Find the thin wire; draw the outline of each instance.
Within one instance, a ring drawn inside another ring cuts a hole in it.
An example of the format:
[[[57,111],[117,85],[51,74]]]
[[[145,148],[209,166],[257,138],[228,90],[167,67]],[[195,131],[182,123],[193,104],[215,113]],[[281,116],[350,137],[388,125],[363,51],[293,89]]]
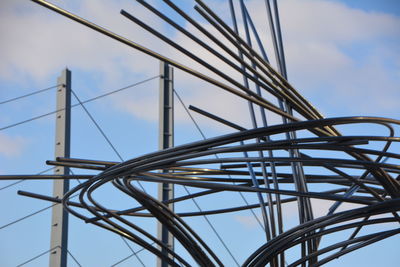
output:
[[[72,170],[73,169],[69,169],[69,171],[72,175],[76,175],[75,174]],[[80,178],[79,180],[77,177],[76,181],[80,184],[81,184]]]
[[[14,224],[24,220],[42,212],[46,210],[51,208],[56,205],[58,205],[61,203],[55,203],[51,205],[35,212],[27,215],[23,217],[9,223],[0,227],[0,230],[4,228],[6,228]],[[121,237],[121,238],[131,251],[137,258],[142,264],[144,266],[145,266],[140,258],[138,256],[136,251],[136,253],[123,237]],[[52,250],[56,248],[56,247],[31,259],[17,266],[21,266],[35,259]],[[78,262],[67,249],[68,254],[69,252],[71,256],[76,262],[77,262],[79,266],[81,266]],[[70,197],[73,198],[79,195],[80,194],[75,194],[77,195]]]
[[[77,100],[89,117],[106,141],[110,146],[112,149],[116,154],[122,163],[124,160],[121,155],[117,150],[105,133],[97,122],[85,106],[80,100],[75,92],[71,89],[71,91]],[[146,192],[140,181],[137,181],[137,182],[143,191]]]
[[[12,225],[28,218],[44,211],[60,203],[55,203],[50,206],[44,208],[40,210],[21,218],[0,227],[0,229],[2,229]],[[21,266],[26,264],[32,261],[49,252],[53,250],[58,247],[49,250],[36,256],[25,262],[17,266]],[[7,188],[15,185],[22,182],[26,181],[27,180],[23,179],[16,182],[1,188],[0,187],[0,191]],[[78,266],[82,267],[82,266],[72,254],[71,252],[67,250],[67,252],[78,265]],[[55,168],[56,167],[52,167],[50,168],[45,170],[38,173],[36,174],[39,175],[45,173]],[[80,183],[79,179],[77,179],[79,183]],[[72,170],[70,170],[71,172],[72,174]]]
[[[194,118],[191,114],[176,90],[174,88],[174,92],[180,102],[185,110],[200,133],[202,135],[203,139],[207,139],[205,135]],[[254,209],[250,209],[251,212],[258,223],[263,230],[265,229],[257,216],[253,210]],[[248,207],[249,205],[249,203],[245,197],[242,192],[239,192],[240,195],[243,200]],[[215,155],[216,158],[218,158],[218,155]],[[231,177],[229,174],[228,177]]]
[[[240,266],[240,265],[226,244],[221,237],[216,229],[205,215],[203,215],[204,218],[211,228],[224,247],[238,266]],[[174,92],[180,102],[196,127],[199,131],[203,138],[206,139],[205,135],[204,134],[195,120],[192,116],[181,98],[175,89],[174,88]],[[202,212],[202,210],[196,200],[192,198],[192,200],[200,212]],[[183,186],[188,195],[192,194],[189,191],[186,186]]]
[[[36,259],[50,252],[60,246],[56,246],[56,247],[50,249],[30,259],[29,260],[22,263],[16,266],[19,267],[31,262]]]
[[[204,218],[209,225],[213,231],[224,247],[230,255],[238,267],[239,266],[240,266],[239,262],[236,259],[231,251],[221,237],[216,229],[210,221],[206,215],[203,215]],[[201,213],[203,211],[197,202],[194,198],[191,198],[192,201]],[[187,188],[186,186],[183,186],[185,190],[189,195],[191,194]]]
[[[131,254],[128,256],[122,259],[115,263],[116,264],[111,265],[111,267],[117,266],[117,265],[122,263],[123,262],[127,260],[136,254],[140,253],[142,251],[146,249],[142,248],[140,249],[132,254]],[[142,262],[141,263],[145,266]]]
[[[20,180],[19,180],[15,182],[5,186],[1,188],[0,187],[0,191],[13,186],[22,182],[26,181],[26,179],[22,179]],[[56,167],[52,167],[48,169],[38,173],[35,175],[39,175],[47,172],[55,168]]]
[[[12,225],[28,218],[40,213],[56,205],[62,204],[60,203],[55,203],[47,207],[41,209],[35,212],[29,214],[23,217],[9,223],[0,227],[0,230],[4,228],[8,227]],[[79,195],[79,193],[75,194],[76,195],[71,196],[71,199]]]
[[[62,248],[60,246],[56,246],[56,247],[50,249],[30,259],[29,260],[22,263],[16,266],[19,267],[31,262],[36,259],[54,250],[58,248]],[[78,266],[82,267],[82,266],[72,254],[67,248],[67,252],[72,258]]]
[[[0,191],[13,186],[20,183],[25,181],[25,179],[21,179],[23,180],[19,180],[8,185],[1,188],[0,187]]]
[[[42,212],[60,203],[55,203],[51,205],[41,209],[37,211],[27,215],[23,217],[9,223],[0,227],[0,230],[10,226],[21,221],[33,216]]]
[[[82,267],[82,266],[72,254],[67,248],[67,252],[72,258],[75,262],[75,264],[76,262],[78,266]]]
[[[117,150],[111,141],[107,136],[100,126],[88,110],[85,106],[81,101],[75,92],[71,89],[71,91],[74,96],[82,107],[91,120],[104,138],[109,145],[116,154],[120,160],[120,161],[124,161],[124,160],[121,155]],[[126,245],[136,257],[142,264],[144,266],[145,266],[140,258],[136,254],[133,249],[125,239],[121,236],[120,236],[123,241]],[[146,192],[146,191],[140,181],[137,181],[137,182],[143,191]]]
[[[60,84],[50,87],[38,90],[21,96],[17,97],[2,101],[1,103],[0,101],[0,105],[3,104],[15,101],[26,97],[30,96],[46,91],[57,87],[61,85],[62,84]]]
[[[81,101],[75,92],[71,89],[71,91],[74,96],[77,100],[84,110],[101,134],[112,149],[116,154],[120,160],[120,161],[124,161],[122,157],[110,140],[102,129],[94,118],[88,110]]]
[[[120,260],[114,264],[111,265],[111,267],[117,266],[119,264],[129,259],[133,256],[135,255],[133,254],[131,254],[126,257]]]
[[[137,252],[135,252],[131,246],[129,244],[124,237],[120,236],[120,237],[126,245],[130,249],[132,253],[144,267],[145,267],[145,265],[141,259],[140,258],[138,254],[137,256]]]
[[[84,104],[110,95],[142,84],[155,79],[159,77],[161,75],[157,75],[157,76],[152,77],[142,81],[127,86],[98,96],[86,100],[82,102]],[[65,110],[65,108],[46,113],[23,121],[22,121],[0,128],[0,131],[10,128],[29,122],[48,116],[57,113],[57,112]],[[71,105],[71,108],[81,105],[78,102],[77,104]]]
[[[174,94],[175,94],[183,107],[188,115],[191,119],[192,121],[195,125],[195,126],[203,138],[203,139],[207,139],[205,135],[201,129],[200,128],[198,124],[193,117],[184,103],[179,95],[175,89],[173,89]]]
[[[161,75],[157,75],[152,77],[128,86],[109,92],[81,102],[75,93],[71,90],[77,99],[79,103],[77,104],[71,105],[71,108],[80,105],[83,107],[89,116],[106,139],[113,148],[113,149],[121,160],[122,162],[123,159],[107,137],[106,137],[104,133],[94,119],[83,105],[84,104],[110,95],[136,86],[152,80],[157,78]],[[51,205],[14,221],[0,227],[0,230],[42,212],[60,203],[56,203]],[[0,129],[0,131],[9,128],[25,123],[56,113],[65,109],[61,109],[55,111],[38,116],[21,122],[4,127]],[[125,243],[128,247],[136,256],[140,262],[144,265],[142,261],[139,259],[134,251],[126,241],[126,240],[122,238]],[[30,260],[21,264],[20,266],[25,264],[47,253],[52,250],[50,250],[37,256]],[[26,180],[21,180],[6,186],[0,189],[1,190],[12,186]],[[54,168],[53,167],[40,173],[41,174]],[[140,184],[140,185],[144,191],[144,187]]]

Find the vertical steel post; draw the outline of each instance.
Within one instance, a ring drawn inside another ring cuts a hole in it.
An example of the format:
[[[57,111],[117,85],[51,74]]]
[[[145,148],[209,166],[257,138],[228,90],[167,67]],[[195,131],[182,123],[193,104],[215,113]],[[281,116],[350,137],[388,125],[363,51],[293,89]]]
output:
[[[55,143],[55,157],[70,157],[70,134],[71,112],[71,72],[67,69],[65,69],[58,78],[57,83],[59,85],[57,89],[57,103]],[[62,205],[55,205],[52,209],[51,236],[51,249],[49,265],[51,267],[67,267],[67,252],[68,230],[68,213],[64,210]],[[63,180],[54,180],[53,185],[53,197],[62,198],[69,189],[69,179]],[[69,175],[69,167],[55,167],[55,174],[60,175]]]
[[[160,62],[160,69],[159,116],[159,149],[164,149],[173,147],[174,122],[173,111],[174,102],[173,99],[173,68],[164,62]],[[174,189],[173,184],[163,183],[158,185],[158,198],[160,201],[164,201],[174,198]],[[159,221],[158,226],[158,239],[160,240],[171,249],[174,249],[174,241],[173,236]],[[157,258],[157,267],[165,267],[170,266],[163,259]],[[174,208],[173,204],[168,204],[168,206],[172,211]],[[164,248],[162,251],[164,255],[167,255],[167,251]]]

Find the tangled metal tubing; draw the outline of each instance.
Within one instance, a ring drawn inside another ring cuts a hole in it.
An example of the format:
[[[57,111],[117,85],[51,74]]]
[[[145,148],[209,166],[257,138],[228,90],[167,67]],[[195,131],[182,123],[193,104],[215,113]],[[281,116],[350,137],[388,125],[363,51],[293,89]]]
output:
[[[135,217],[153,217],[163,224],[199,266],[223,266],[222,261],[206,243],[182,218],[188,217],[227,213],[258,208],[261,212],[266,241],[245,260],[242,266],[286,266],[285,252],[294,247],[299,247],[301,254],[291,265],[302,265],[319,266],[350,252],[399,233],[400,187],[400,177],[399,154],[392,151],[393,143],[400,143],[400,138],[395,136],[395,129],[400,126],[400,120],[370,117],[325,118],[299,93],[286,80],[283,52],[280,41],[279,20],[276,3],[273,10],[266,0],[269,20],[271,27],[279,71],[275,71],[269,64],[265,55],[261,56],[253,49],[249,40],[245,41],[237,33],[236,19],[233,30],[214,12],[200,0],[195,9],[239,52],[235,52],[170,1],[164,1],[181,16],[208,38],[226,54],[218,52],[146,2],[138,0],[142,5],[242,75],[245,80],[242,84],[125,11],[120,13],[220,77],[217,80],[148,49],[51,4],[41,0],[33,0],[38,3],[109,37],[161,60],[233,94],[249,102],[251,115],[255,118],[253,105],[259,106],[264,127],[245,128],[195,107],[190,109],[235,129],[233,133],[187,144],[149,154],[120,163],[94,160],[62,158],[47,163],[54,165],[99,170],[100,174],[93,176],[48,176],[47,178],[70,179],[78,177],[89,179],[68,192],[62,200],[27,192],[18,192],[23,195],[55,202],[61,202],[70,213],[83,220],[116,233],[136,243],[167,262],[172,266],[191,266],[190,261],[169,248],[128,218]],[[177,213],[168,208],[167,204],[182,202],[213,194],[217,195],[225,192],[255,194],[259,203],[234,206],[219,209]],[[94,198],[94,192],[108,183],[118,190],[137,201],[140,205],[124,210],[110,209]],[[197,189],[194,193],[161,202],[140,188],[140,182],[161,183],[171,183]],[[284,229],[283,206],[290,201],[297,204],[299,225],[291,229]],[[343,135],[336,128],[355,129],[366,129],[372,125],[379,125],[381,130],[387,128],[387,135]],[[315,218],[312,208],[312,202],[315,198],[334,202],[325,216]],[[353,230],[351,236],[327,245],[321,243],[322,238],[344,230]],[[283,117],[283,124],[267,126],[265,109]],[[244,3],[239,1],[244,21],[248,22],[257,40],[258,36]],[[261,92],[277,99],[278,106],[264,98]],[[342,212],[337,209],[345,202],[351,205]],[[79,193],[79,202],[74,202],[71,197]],[[368,234],[360,235],[361,228],[368,228]],[[253,82],[256,92],[250,89],[249,82]],[[232,18],[236,15],[231,1]],[[168,251],[167,255],[162,253],[162,249]],[[371,228],[372,224],[380,227]]]
[[[310,219],[294,228],[274,234],[272,238],[257,250],[244,262],[243,266],[263,266],[267,264],[277,264],[276,260],[285,250],[297,245],[305,244],[309,252],[291,264],[296,265],[308,261],[317,266],[357,249],[399,233],[398,224],[389,224],[394,228],[356,237],[361,228],[373,224],[379,225],[392,222],[400,222],[397,213],[400,209],[399,188],[400,166],[382,162],[383,158],[399,159],[400,155],[388,152],[392,142],[400,142],[400,138],[393,136],[391,124],[400,125],[400,121],[379,118],[363,117],[349,117],[308,121],[278,125],[244,131],[176,147],[145,155],[119,164],[115,163],[89,160],[58,158],[56,162],[49,162],[57,165],[81,168],[104,169],[104,171],[74,188],[65,195],[62,202],[67,210],[79,218],[124,236],[160,257],[165,256],[152,244],[165,245],[126,218],[131,216],[148,217],[153,216],[163,223],[199,265],[204,266],[222,265],[221,261],[206,244],[182,219],[184,217],[219,214],[260,207],[277,208],[284,203],[300,201],[302,199],[322,199],[336,202],[330,209],[326,216]],[[276,196],[274,201],[244,206],[230,207],[223,209],[184,213],[174,213],[165,205],[221,192],[243,192]],[[254,142],[257,138],[262,139],[291,131],[313,130],[327,126],[348,124],[355,125],[372,123],[388,127],[388,136],[330,136],[299,138],[292,140],[283,139],[274,141]],[[324,192],[317,192],[281,189],[278,187],[287,184],[292,185],[295,179],[291,173],[267,173],[265,169],[274,164],[277,168],[295,163],[300,163],[305,167],[321,167],[331,174],[305,173],[305,180],[309,183],[319,183],[332,185],[332,189]],[[167,203],[162,203],[135,185],[134,181],[161,183],[170,183],[203,189],[200,192],[172,199]],[[93,195],[96,190],[109,182],[116,188],[136,200],[141,206],[124,210],[112,210],[104,206],[94,199]],[[349,155],[348,159],[326,157],[322,158],[311,157],[305,153],[298,157],[247,157],[239,156],[244,152],[276,152],[299,148],[303,151],[342,151]],[[348,239],[323,248],[318,247],[321,237],[347,229],[354,229],[353,235]],[[340,212],[333,213],[341,203],[362,204],[361,208],[355,208]],[[382,150],[360,148],[356,145],[364,145],[373,142],[382,143]],[[188,262],[172,251],[166,248],[176,261],[185,266],[191,266]],[[19,194],[55,201],[59,200],[24,192]],[[77,206],[91,212],[93,217],[86,216],[76,210]],[[356,177],[346,173],[352,170],[361,170],[362,174]],[[253,174],[243,169],[249,163],[253,168]],[[70,197],[79,193],[79,202],[73,202]],[[321,258],[322,254],[341,248],[325,258]],[[206,168],[216,164],[222,164],[220,169]],[[251,175],[256,177],[259,186],[255,187]],[[167,256],[170,265],[180,266]],[[376,160],[371,160],[369,156],[374,156]],[[160,173],[160,169],[169,172]],[[243,146],[239,143],[247,141]]]

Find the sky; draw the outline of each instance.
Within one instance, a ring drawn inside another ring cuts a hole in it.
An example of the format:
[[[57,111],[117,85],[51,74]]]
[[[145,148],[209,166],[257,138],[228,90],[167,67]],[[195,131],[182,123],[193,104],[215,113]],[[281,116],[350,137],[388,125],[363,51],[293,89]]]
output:
[[[158,106],[158,85],[159,61],[103,36],[29,1],[19,0],[3,0],[0,4],[0,102],[44,88],[55,86],[57,77],[66,66],[72,71],[72,88],[82,101],[150,78],[154,79],[116,94],[91,102],[86,105],[125,160],[157,150]],[[279,5],[289,82],[327,117],[366,115],[400,119],[398,103],[400,96],[400,3],[395,0],[369,1],[321,0],[279,0]],[[55,110],[55,90],[49,90],[40,94],[0,105],[0,174],[33,174],[48,169],[44,161],[54,158],[54,115],[13,127],[2,129],[15,123]],[[79,1],[53,1],[58,5],[155,51],[209,74],[204,68],[175,51],[120,15],[119,10],[124,9],[150,24],[206,60],[211,61],[211,56],[148,12],[134,1]],[[15,266],[49,249],[50,210],[46,211],[0,230],[0,266]],[[70,251],[83,266],[109,266],[130,255],[130,251],[117,236],[83,223],[71,216]],[[245,102],[236,98],[182,72],[175,69],[175,88],[187,105],[194,105],[246,127],[251,125]],[[77,107],[72,110],[71,157],[101,159],[115,161],[119,160],[81,108]],[[261,232],[255,220],[246,213],[233,215],[211,217],[212,221],[242,262],[253,248],[262,244]],[[17,196],[17,189],[51,195],[52,182],[40,181],[28,181],[0,190],[0,227],[29,213],[47,207],[49,203]],[[394,251],[400,237],[394,237],[331,263],[327,266],[350,265],[359,259],[363,266],[375,266],[381,257],[370,257],[380,252]],[[179,145],[202,138],[176,99],[175,144]],[[263,8],[259,8],[261,1],[253,0],[246,3],[265,43],[272,65],[276,66]],[[232,261],[203,220],[189,219],[195,228],[206,235],[208,240],[231,266]],[[207,137],[230,133],[231,129],[193,114]],[[229,22],[227,1],[205,1]],[[194,30],[159,1],[153,0],[153,4],[176,19],[185,28]],[[182,8],[204,23],[194,11],[192,1],[177,1]],[[48,259],[45,255],[25,266],[44,266]],[[141,252],[144,261],[153,267],[154,259],[147,252]],[[395,266],[398,256],[385,257],[387,266]],[[134,266],[139,263],[132,257],[118,266]],[[155,228],[154,222],[139,221],[152,232]],[[239,239],[252,237],[245,249]],[[124,199],[117,195],[115,205],[124,205]],[[221,62],[212,61],[217,68],[226,68]],[[271,115],[270,124],[279,123],[279,119]],[[13,182],[0,181],[0,189]],[[314,204],[322,209],[328,207],[323,202]],[[295,225],[296,218],[288,218],[289,225]],[[241,229],[235,237],[230,234],[234,229]],[[227,69],[227,73],[239,80],[236,74]],[[69,257],[69,266],[75,266],[73,260]],[[232,227],[224,227],[228,219]],[[206,207],[211,204],[204,200],[202,204]],[[194,208],[188,204],[181,209]]]

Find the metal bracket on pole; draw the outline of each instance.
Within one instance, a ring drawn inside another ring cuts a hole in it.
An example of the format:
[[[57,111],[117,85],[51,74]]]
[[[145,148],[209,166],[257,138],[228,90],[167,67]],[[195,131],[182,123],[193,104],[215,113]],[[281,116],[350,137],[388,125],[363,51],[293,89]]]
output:
[[[160,62],[160,82],[159,115],[159,150],[173,147],[174,124],[173,109],[174,104],[173,89],[173,68],[164,62]],[[172,250],[174,247],[174,239],[172,234],[168,230],[168,229],[159,222],[158,225],[158,239],[160,240]],[[174,189],[173,184],[163,183],[158,185],[158,198],[160,201],[164,201],[174,198]],[[159,258],[157,258],[157,267],[165,267],[169,266],[167,262]],[[167,205],[172,211],[174,208],[173,203]],[[162,250],[163,255],[168,255],[167,250],[163,249]]]
[[[71,112],[71,72],[67,69],[65,69],[57,80],[58,84],[57,91],[57,101],[55,151],[55,157],[70,157],[70,134]],[[68,213],[64,210],[62,205],[55,205],[52,209],[51,236],[51,248],[49,267],[67,267],[67,254],[68,232]],[[60,198],[60,200],[69,189],[69,179],[63,180],[54,180],[53,185],[53,197]],[[55,174],[60,175],[69,175],[69,167],[55,167]]]

